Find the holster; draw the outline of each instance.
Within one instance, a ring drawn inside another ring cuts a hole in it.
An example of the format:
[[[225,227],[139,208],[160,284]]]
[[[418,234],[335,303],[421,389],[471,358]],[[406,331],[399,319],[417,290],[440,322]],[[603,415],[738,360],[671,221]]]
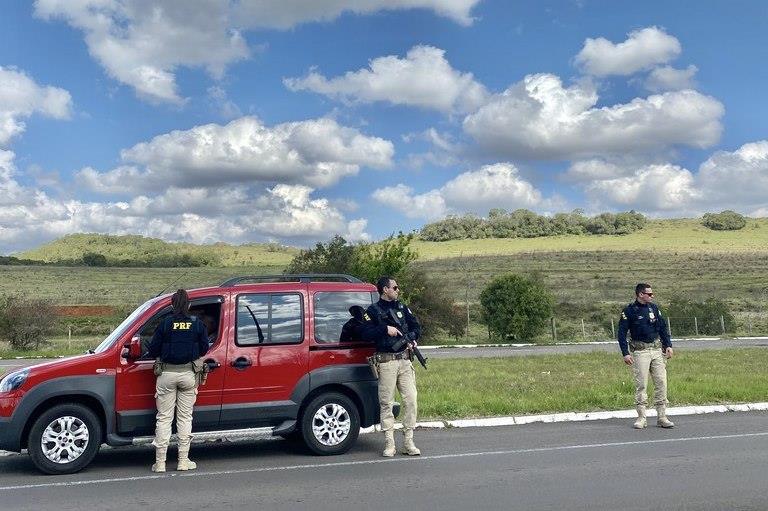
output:
[[[203,358],[199,358],[192,361],[192,366],[198,386],[202,386],[206,384],[207,380],[208,374],[210,370],[209,366],[204,362]]]
[[[377,360],[376,355],[373,355],[366,358],[366,359],[375,379],[379,379],[378,363]]]
[[[156,376],[160,376],[162,373],[164,368],[164,364],[163,363],[160,359],[156,359],[153,365],[153,374]]]

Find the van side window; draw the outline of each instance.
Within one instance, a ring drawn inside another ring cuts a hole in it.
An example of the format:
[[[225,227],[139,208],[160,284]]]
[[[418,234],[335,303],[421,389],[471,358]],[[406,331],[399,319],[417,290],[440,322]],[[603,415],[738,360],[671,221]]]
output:
[[[337,343],[341,341],[351,341],[360,340],[355,330],[355,319],[349,309],[354,306],[358,306],[365,310],[372,302],[372,294],[368,292],[316,292],[314,296],[314,336],[317,343]],[[349,327],[345,330],[344,325],[349,322]],[[345,335],[341,336],[344,329]]]
[[[209,345],[215,344],[218,336],[220,318],[221,316],[221,305],[224,298],[218,297],[204,297],[191,300],[190,307],[190,314],[196,317],[205,323],[208,330]],[[142,353],[141,359],[148,359],[147,350],[156,329],[165,318],[171,314],[171,309],[168,305],[156,313],[140,328],[139,335],[141,339]],[[209,325],[213,325],[209,329]]]
[[[251,346],[269,344],[297,344],[303,342],[303,328],[302,295],[295,293],[287,293],[283,294],[275,293],[267,294],[248,294],[237,296],[237,327],[236,344],[240,346]]]

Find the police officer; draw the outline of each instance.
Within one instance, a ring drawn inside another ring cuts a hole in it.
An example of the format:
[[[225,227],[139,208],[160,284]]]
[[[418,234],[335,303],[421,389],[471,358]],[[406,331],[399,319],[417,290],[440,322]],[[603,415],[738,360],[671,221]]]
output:
[[[171,431],[171,426],[175,409],[178,441],[178,460],[177,471],[195,470],[196,464],[188,458],[191,440],[192,414],[197,392],[197,381],[192,362],[206,353],[209,347],[207,334],[205,325],[189,313],[189,298],[186,290],[180,289],[172,296],[172,314],[163,320],[157,328],[148,349],[149,355],[160,360],[162,364],[162,372],[156,379],[156,403],[157,409],[155,438],[153,444],[156,449],[156,461],[151,467],[153,472],[166,472],[166,457]]]
[[[640,283],[635,287],[636,300],[624,309],[619,322],[618,341],[625,363],[632,366],[635,380],[635,401],[638,417],[632,426],[638,430],[646,427],[647,386],[649,371],[654,381],[654,404],[657,411],[657,426],[664,428],[672,428],[675,424],[666,417],[667,393],[667,380],[665,359],[674,356],[667,325],[658,308],[653,302],[653,292],[650,284]],[[631,340],[627,343],[627,332],[630,332]]]
[[[379,398],[381,427],[385,434],[385,447],[382,456],[391,457],[395,454],[393,403],[396,388],[400,391],[403,401],[403,421],[404,443],[403,453],[411,456],[420,455],[420,451],[414,444],[413,437],[417,413],[417,393],[415,381],[415,371],[411,361],[410,347],[415,346],[421,330],[419,322],[409,309],[399,301],[399,287],[394,278],[383,276],[377,280],[377,290],[380,295],[380,300],[369,307],[364,315],[361,333],[364,340],[376,343],[376,360],[378,364],[379,380],[378,394]]]

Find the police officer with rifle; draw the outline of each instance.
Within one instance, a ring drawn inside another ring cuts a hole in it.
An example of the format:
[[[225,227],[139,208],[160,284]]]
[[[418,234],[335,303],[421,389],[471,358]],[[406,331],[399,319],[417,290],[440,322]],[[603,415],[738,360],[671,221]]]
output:
[[[413,437],[417,414],[417,393],[412,359],[415,355],[426,369],[426,361],[417,348],[417,341],[420,336],[421,327],[417,319],[408,308],[399,301],[399,287],[394,279],[388,276],[383,276],[377,280],[377,290],[380,295],[380,301],[369,306],[363,317],[363,324],[361,329],[362,339],[376,343],[375,363],[379,377],[379,390],[381,427],[385,434],[385,447],[382,456],[391,457],[395,454],[393,403],[396,388],[400,391],[403,401],[403,425],[404,439],[403,454],[414,456],[420,454],[420,450],[414,445]]]

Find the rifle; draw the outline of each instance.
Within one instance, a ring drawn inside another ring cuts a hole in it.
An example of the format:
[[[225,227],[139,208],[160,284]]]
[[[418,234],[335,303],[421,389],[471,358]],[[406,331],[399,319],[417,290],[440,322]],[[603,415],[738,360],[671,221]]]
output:
[[[403,337],[393,344],[393,351],[398,352],[402,350],[406,344],[410,343],[415,342],[414,336],[414,332],[406,332]],[[409,347],[408,347],[417,359],[424,369],[427,369],[427,358],[425,358],[417,346],[411,343]]]

